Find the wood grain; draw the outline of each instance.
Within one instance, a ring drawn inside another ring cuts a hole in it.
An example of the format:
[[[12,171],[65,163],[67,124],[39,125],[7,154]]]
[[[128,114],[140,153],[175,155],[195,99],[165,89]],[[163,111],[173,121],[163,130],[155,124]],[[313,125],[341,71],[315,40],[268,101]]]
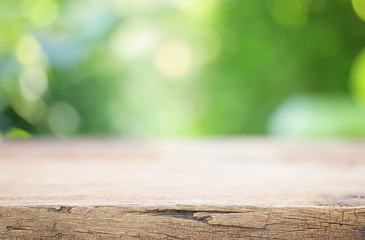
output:
[[[166,141],[145,141],[109,139],[99,140],[55,140],[39,139],[3,141],[0,145],[0,239],[337,239],[365,239],[365,143],[360,141],[336,141],[298,142],[259,138],[231,138],[221,139]]]

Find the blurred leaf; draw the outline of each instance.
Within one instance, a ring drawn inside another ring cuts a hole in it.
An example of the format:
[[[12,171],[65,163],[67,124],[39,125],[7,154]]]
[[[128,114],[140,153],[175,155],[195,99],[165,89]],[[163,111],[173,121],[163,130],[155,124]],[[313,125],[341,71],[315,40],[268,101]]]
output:
[[[7,138],[29,138],[31,136],[30,133],[29,133],[22,129],[13,127],[9,131],[5,133],[4,137]]]

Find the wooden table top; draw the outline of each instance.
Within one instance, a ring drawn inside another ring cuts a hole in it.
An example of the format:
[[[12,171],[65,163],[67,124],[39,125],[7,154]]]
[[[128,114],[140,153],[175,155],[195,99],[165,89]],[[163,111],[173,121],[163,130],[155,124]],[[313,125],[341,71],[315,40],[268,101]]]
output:
[[[108,139],[85,139],[53,140],[47,139],[7,140],[0,143],[0,239],[225,239],[324,239],[345,238],[360,239],[365,238],[365,141],[296,141],[262,138],[216,138],[210,139],[147,141]]]

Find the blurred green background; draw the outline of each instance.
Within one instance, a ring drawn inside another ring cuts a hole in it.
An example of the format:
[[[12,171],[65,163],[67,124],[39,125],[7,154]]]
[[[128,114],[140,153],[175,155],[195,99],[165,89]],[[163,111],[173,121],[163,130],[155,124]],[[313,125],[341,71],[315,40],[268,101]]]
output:
[[[0,0],[0,130],[3,136],[52,135],[60,137],[78,135],[134,136],[138,137],[165,136],[257,135],[274,135],[290,137],[365,137],[365,0],[139,0],[73,1],[39,0]]]

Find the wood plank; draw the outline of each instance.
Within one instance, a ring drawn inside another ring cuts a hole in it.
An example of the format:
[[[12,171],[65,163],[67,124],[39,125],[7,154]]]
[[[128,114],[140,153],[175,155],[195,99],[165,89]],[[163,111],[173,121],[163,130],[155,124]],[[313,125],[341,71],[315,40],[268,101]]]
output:
[[[165,141],[143,141],[110,139],[98,140],[56,140],[40,139],[3,141],[0,145],[0,239],[337,239],[365,239],[365,143],[360,141],[338,141],[296,142],[262,138],[230,138],[220,139]]]

